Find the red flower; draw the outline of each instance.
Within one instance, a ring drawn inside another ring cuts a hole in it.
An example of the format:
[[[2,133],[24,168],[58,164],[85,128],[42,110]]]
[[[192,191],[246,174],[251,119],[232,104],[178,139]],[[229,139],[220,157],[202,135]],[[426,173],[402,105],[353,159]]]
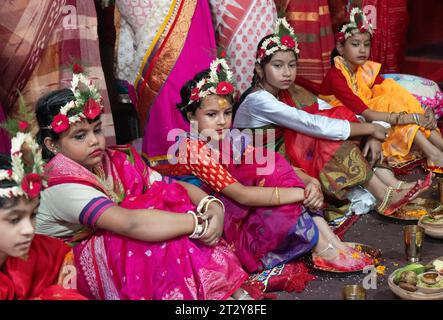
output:
[[[56,133],[60,133],[68,129],[69,127],[69,120],[67,116],[62,114],[57,114],[54,118],[51,124],[51,126],[54,132]]]
[[[233,85],[231,83],[224,81],[222,81],[217,85],[216,92],[219,95],[226,95],[232,92],[234,89]]]
[[[81,65],[77,64],[74,64],[73,67],[73,73],[76,74],[82,73],[84,71]]]
[[[9,177],[12,177],[13,172],[12,169],[8,169],[7,172]]]
[[[19,131],[24,132],[28,129],[29,125],[29,123],[25,121],[20,121],[18,125]]]
[[[338,32],[340,33],[337,33],[335,37],[336,41],[341,43],[345,41],[345,34],[342,32]]]
[[[223,49],[223,51],[221,51],[220,56],[220,58],[225,58],[226,57],[226,53]]]
[[[295,43],[294,39],[290,36],[288,35],[284,35],[286,36],[281,37],[281,43],[287,47],[291,49],[295,47]]]
[[[31,200],[32,199],[38,196],[40,192],[42,187],[42,183],[41,178],[38,174],[34,173],[30,173],[26,175],[25,176],[22,181],[21,186],[23,190],[28,196]]]
[[[260,48],[257,53],[257,55],[259,59],[263,59],[266,55],[266,50],[262,48]]]
[[[193,101],[197,101],[199,98],[199,88],[195,87],[197,88],[194,88],[192,89],[190,99]]]
[[[92,98],[89,98],[85,105],[84,104],[83,113],[88,119],[92,120],[94,119],[101,114],[102,108],[101,110],[101,105]]]

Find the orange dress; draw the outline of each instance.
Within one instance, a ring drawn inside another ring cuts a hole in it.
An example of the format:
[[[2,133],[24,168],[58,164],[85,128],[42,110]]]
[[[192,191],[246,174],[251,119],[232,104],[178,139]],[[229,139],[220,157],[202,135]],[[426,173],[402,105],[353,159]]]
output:
[[[388,112],[399,113],[401,112],[423,114],[425,112],[421,106],[420,102],[404,88],[398,84],[392,79],[384,79],[381,81],[377,81],[381,66],[381,64],[371,61],[367,61],[364,65],[358,67],[356,72],[352,73],[345,64],[343,58],[339,56],[334,59],[335,67],[345,79],[349,90],[361,100],[369,109],[380,112]],[[389,163],[393,165],[400,165],[415,160],[418,156],[411,151],[412,144],[418,131],[421,130],[426,137],[430,137],[430,131],[415,124],[408,124],[406,125],[397,125],[393,126],[387,140],[382,145],[383,152]],[[343,90],[342,88],[338,88],[339,84],[331,81],[331,77],[326,76],[322,88],[329,88],[330,92],[322,92],[331,95],[321,95],[321,98],[325,100],[333,106],[344,105],[350,106],[356,101],[343,101],[343,95],[340,95],[341,101],[337,98],[339,90]]]

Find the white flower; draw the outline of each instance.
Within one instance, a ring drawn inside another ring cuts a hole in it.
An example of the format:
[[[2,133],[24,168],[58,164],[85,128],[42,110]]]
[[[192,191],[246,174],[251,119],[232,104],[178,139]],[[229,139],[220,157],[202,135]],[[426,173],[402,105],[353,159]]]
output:
[[[25,170],[22,158],[23,155],[22,148],[25,142],[31,151],[34,162],[32,170],[33,173],[41,174],[43,171],[43,163],[39,146],[29,133],[18,132],[11,140],[11,166],[12,173],[11,178],[7,170],[0,170],[0,180],[13,180],[18,185],[13,187],[0,189],[0,197],[20,196],[25,194],[21,187],[22,181],[25,175]]]

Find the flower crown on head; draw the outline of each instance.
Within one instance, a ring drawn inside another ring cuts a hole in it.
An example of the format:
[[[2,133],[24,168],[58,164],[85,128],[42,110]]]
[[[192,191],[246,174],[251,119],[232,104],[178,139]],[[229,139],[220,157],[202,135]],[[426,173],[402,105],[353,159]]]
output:
[[[97,88],[93,84],[91,80],[87,78],[83,72],[83,68],[79,64],[74,64],[73,69],[73,78],[71,82],[71,89],[74,94],[75,99],[69,102],[60,109],[60,113],[55,116],[51,124],[51,125],[46,128],[52,129],[56,133],[60,133],[67,130],[71,124],[86,119],[92,120],[102,113],[104,109],[102,102],[103,100]]]
[[[351,10],[349,19],[349,23],[345,24],[335,36],[336,41],[343,42],[357,33],[362,33],[369,32],[372,37],[374,31],[373,26],[368,22],[367,18],[364,13],[360,8],[356,7]]]
[[[297,56],[299,53],[298,42],[294,31],[285,18],[281,18],[276,21],[276,23],[273,36],[265,40],[257,51],[256,62],[260,64],[264,58],[273,54],[277,51],[282,50],[284,51],[289,50],[293,50]]]
[[[22,95],[19,96],[19,111],[18,116],[21,120],[9,118],[2,127],[8,130],[12,137],[11,142],[11,169],[5,170],[0,168],[0,198],[8,198],[22,196],[32,199],[39,196],[42,187],[46,186],[46,181],[42,179],[44,163],[42,159],[41,148],[29,132],[31,119],[35,117],[34,113],[25,106]]]
[[[229,95],[235,91],[234,85],[233,74],[227,62],[224,58],[217,58],[210,64],[210,70],[209,77],[206,77],[197,82],[196,86],[191,90],[190,100],[187,105],[189,105],[211,94],[224,95]]]

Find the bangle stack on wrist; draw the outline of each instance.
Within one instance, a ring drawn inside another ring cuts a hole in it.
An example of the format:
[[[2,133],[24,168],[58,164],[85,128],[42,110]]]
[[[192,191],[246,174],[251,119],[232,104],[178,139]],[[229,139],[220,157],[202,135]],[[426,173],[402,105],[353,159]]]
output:
[[[191,235],[188,237],[194,239],[199,239],[204,236],[207,230],[209,225],[209,221],[203,218],[204,213],[208,210],[209,206],[213,201],[219,204],[224,212],[225,209],[223,203],[218,199],[213,196],[205,196],[199,203],[196,209],[196,212],[188,211],[188,213],[192,215],[194,219],[194,229]]]
[[[188,211],[188,213],[192,215],[194,219],[194,229],[191,235],[189,235],[189,238],[196,239],[200,239],[205,234],[207,230],[209,225],[208,220],[203,219],[194,212],[192,211]]]
[[[205,197],[199,202],[199,203],[196,210],[198,214],[202,215],[203,214],[206,212],[212,202],[215,202],[219,204],[224,212],[225,211],[224,204],[220,200],[213,196],[209,196],[209,195]]]
[[[415,124],[419,125],[419,118],[418,114],[414,113],[413,112],[412,116],[415,123]]]

